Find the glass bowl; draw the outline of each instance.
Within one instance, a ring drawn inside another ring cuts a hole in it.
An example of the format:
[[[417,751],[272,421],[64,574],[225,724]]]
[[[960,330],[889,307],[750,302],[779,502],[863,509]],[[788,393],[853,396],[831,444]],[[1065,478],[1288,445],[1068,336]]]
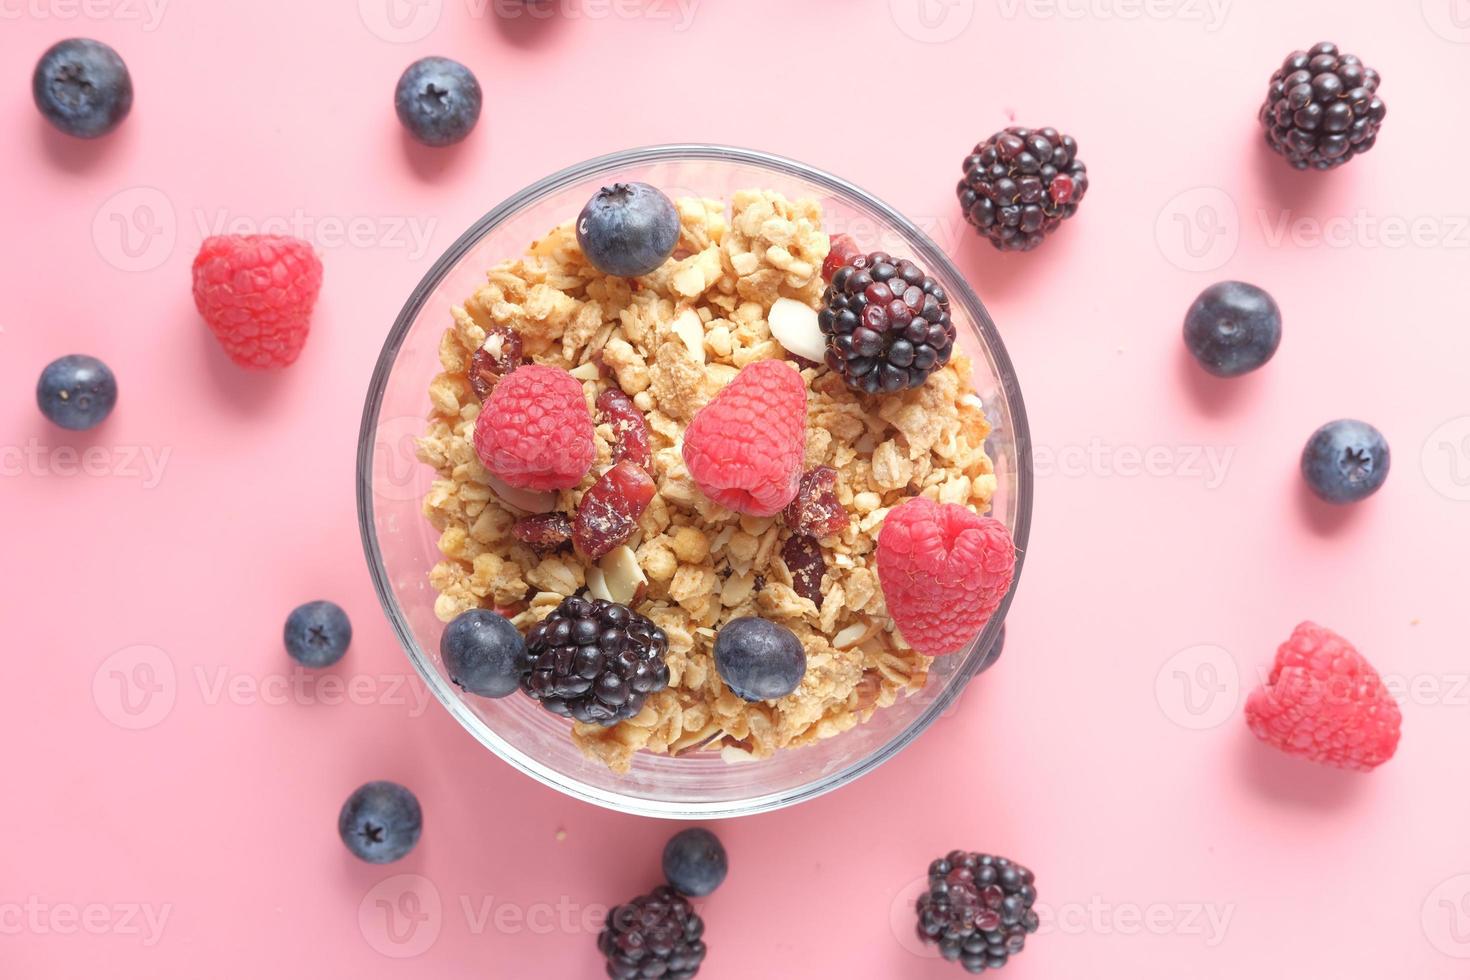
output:
[[[813,745],[782,751],[769,760],[728,764],[714,751],[672,758],[640,751],[627,774],[616,774],[582,754],[570,739],[566,722],[521,695],[492,701],[465,694],[449,680],[437,652],[443,626],[432,611],[437,594],[427,580],[438,558],[438,534],[419,509],[435,473],[415,458],[414,441],[426,427],[429,382],[440,369],[437,353],[440,337],[450,322],[450,308],[472,294],[493,264],[520,256],[531,242],[576,213],[599,187],[617,180],[643,180],[675,196],[694,195],[727,199],[738,189],[775,189],[790,198],[813,197],[823,203],[826,231],[850,233],[864,250],[881,249],[916,260],[948,290],[961,347],[974,361],[974,384],[996,429],[989,442],[998,480],[992,512],[1010,527],[1019,551],[1016,577],[1025,554],[1032,503],[1031,448],[1021,396],[1010,362],[991,318],[950,260],[910,221],[863,190],[811,167],[769,154],[711,145],[669,145],[618,152],[565,169],[518,193],[483,217],[441,256],[407,301],[382,348],[366,399],[357,462],[357,498],[362,539],[378,596],[409,658],[434,695],[473,736],[515,768],[573,797],[622,812],[677,819],[707,819],[760,813],[807,800],[852,781],[900,752],[950,706],[976,671],[1000,631],[1010,596],[977,639],[964,652],[935,660],[925,688],[875,712],[868,722]]]

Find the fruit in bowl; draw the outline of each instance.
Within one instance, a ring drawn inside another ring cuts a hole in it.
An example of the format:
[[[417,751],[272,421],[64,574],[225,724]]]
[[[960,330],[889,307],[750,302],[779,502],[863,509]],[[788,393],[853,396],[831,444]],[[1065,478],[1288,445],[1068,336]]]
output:
[[[728,202],[691,196],[674,201],[647,183],[616,183],[515,258],[489,269],[486,282],[452,311],[428,394],[434,412],[418,444],[419,458],[437,471],[423,511],[440,533],[441,559],[430,574],[441,622],[494,608],[527,637],[520,691],[572,722],[571,737],[585,754],[623,772],[638,751],[677,755],[704,748],[732,759],[763,758],[852,727],[924,683],[933,657],[956,653],[976,638],[1011,586],[1016,554],[1007,527],[987,514],[997,480],[985,444],[991,429],[956,341],[946,290],[913,260],[840,242],[835,254],[819,204],[764,189],[737,191]]]

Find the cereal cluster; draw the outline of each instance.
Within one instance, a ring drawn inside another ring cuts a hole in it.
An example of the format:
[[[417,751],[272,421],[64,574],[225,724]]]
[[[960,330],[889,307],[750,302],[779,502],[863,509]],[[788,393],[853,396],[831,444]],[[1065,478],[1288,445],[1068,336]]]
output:
[[[629,574],[639,580],[635,608],[667,632],[670,686],[650,697],[638,715],[609,728],[575,723],[572,737],[587,754],[625,772],[637,750],[674,754],[719,749],[729,762],[761,757],[843,732],[925,683],[929,662],[894,633],[875,572],[875,544],[886,511],[914,494],[987,511],[996,480],[983,446],[989,430],[981,403],[969,387],[970,364],[960,353],[918,389],[878,399],[862,399],[825,367],[800,364],[809,389],[805,466],[834,468],[838,498],[851,516],[846,529],[819,542],[826,565],[819,605],[797,593],[781,552],[789,532],[780,516],[759,518],[733,513],[705,497],[691,481],[680,452],[680,437],[693,415],[748,363],[789,356],[773,338],[766,319],[773,303],[784,297],[818,308],[824,287],[820,269],[829,247],[819,204],[766,191],[741,191],[729,203],[689,198],[678,201],[682,229],[677,252],[660,270],[635,280],[601,275],[582,257],[571,222],[559,225],[520,257],[489,270],[486,284],[453,312],[439,351],[443,370],[429,385],[432,412],[418,455],[439,474],[424,502],[424,513],[439,531],[442,559],[431,572],[438,617],[447,622],[468,608],[499,608],[523,631],[543,619],[567,596]],[[538,553],[511,533],[517,521],[547,507],[569,514],[611,459],[617,436],[605,421],[597,427],[594,467],[578,486],[551,495],[497,494],[471,443],[480,402],[467,375],[471,357],[492,333],[509,328],[521,335],[526,359],[567,368],[581,383],[590,409],[609,387],[621,388],[647,419],[656,492],[629,544],[637,568],[589,567],[572,551]],[[711,650],[717,628],[733,618],[756,615],[792,629],[807,651],[809,668],[798,690],[776,702],[746,703],[726,688],[714,668]]]

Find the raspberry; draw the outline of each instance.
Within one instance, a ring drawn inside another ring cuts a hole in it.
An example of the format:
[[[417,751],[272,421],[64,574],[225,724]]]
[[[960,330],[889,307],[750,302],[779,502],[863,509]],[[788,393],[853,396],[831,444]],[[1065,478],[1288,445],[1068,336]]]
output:
[[[285,367],[294,362],[302,350],[309,328],[309,321],[322,285],[323,266],[308,243],[291,237],[265,235],[214,236],[205,240],[193,263],[193,294],[197,309],[233,363],[250,368]]]
[[[783,361],[768,360],[748,364],[726,388],[696,414],[685,431],[682,454],[692,479],[709,498],[731,510],[755,516],[774,516],[795,498],[801,476],[805,445],[806,385],[798,371]]]
[[[1278,651],[1268,680],[1248,697],[1244,712],[1251,731],[1263,741],[1293,755],[1344,769],[1369,771],[1393,756],[1400,737],[1401,711],[1374,668],[1344,638],[1311,622],[1302,622]]]
[[[878,575],[889,613],[909,645],[927,656],[956,653],[972,640],[997,609],[1013,581],[1016,554],[1010,534],[1003,523],[956,504],[939,504],[926,498],[912,498],[892,510],[885,518],[878,540]]]
[[[555,490],[576,486],[590,469],[595,453],[592,419],[580,383],[561,368],[535,364],[522,366],[500,380],[485,402],[475,425],[474,442],[479,458],[491,473],[513,487],[532,490]]]

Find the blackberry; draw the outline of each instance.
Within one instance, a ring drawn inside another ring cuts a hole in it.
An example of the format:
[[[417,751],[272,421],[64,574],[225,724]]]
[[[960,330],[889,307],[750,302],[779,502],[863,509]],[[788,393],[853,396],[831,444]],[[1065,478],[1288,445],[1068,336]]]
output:
[[[1329,170],[1372,148],[1386,113],[1384,101],[1376,95],[1380,80],[1378,72],[1365,66],[1357,56],[1341,53],[1336,45],[1325,42],[1314,45],[1309,51],[1294,51],[1272,75],[1270,89],[1259,113],[1267,144],[1298,169]]]
[[[598,947],[607,959],[607,974],[615,980],[635,980],[639,978],[662,978],[666,980],[686,980],[695,976],[706,954],[706,947],[702,939],[704,923],[686,899],[668,886],[659,886],[649,893],[610,910],[604,927],[598,938]]]
[[[1039,928],[1039,917],[1032,907],[1036,899],[1033,872],[1005,858],[957,850],[929,865],[929,889],[915,903],[918,915],[917,934],[924,943],[936,946],[947,961],[958,961],[971,974],[1004,967],[1010,957],[1022,951],[1026,936]]]
[[[934,279],[909,260],[896,259],[881,251],[856,256],[833,273],[819,317],[819,326],[826,339],[826,365],[841,376],[851,389],[872,394],[920,387],[932,372],[948,363],[956,336],[946,292]]]
[[[1077,157],[1077,143],[1073,138],[1048,127],[1035,130],[1010,126],[978,144],[962,164],[964,176],[957,186],[957,194],[966,220],[1001,251],[1028,251],[1035,248],[1065,220],[1074,215],[1089,185],[1085,166]]]
[[[637,715],[649,694],[663,689],[669,684],[669,672],[664,659],[668,644],[666,634],[648,619],[617,603],[571,596],[528,633],[528,668],[520,683],[523,691],[554,713],[580,721],[608,726]]]

